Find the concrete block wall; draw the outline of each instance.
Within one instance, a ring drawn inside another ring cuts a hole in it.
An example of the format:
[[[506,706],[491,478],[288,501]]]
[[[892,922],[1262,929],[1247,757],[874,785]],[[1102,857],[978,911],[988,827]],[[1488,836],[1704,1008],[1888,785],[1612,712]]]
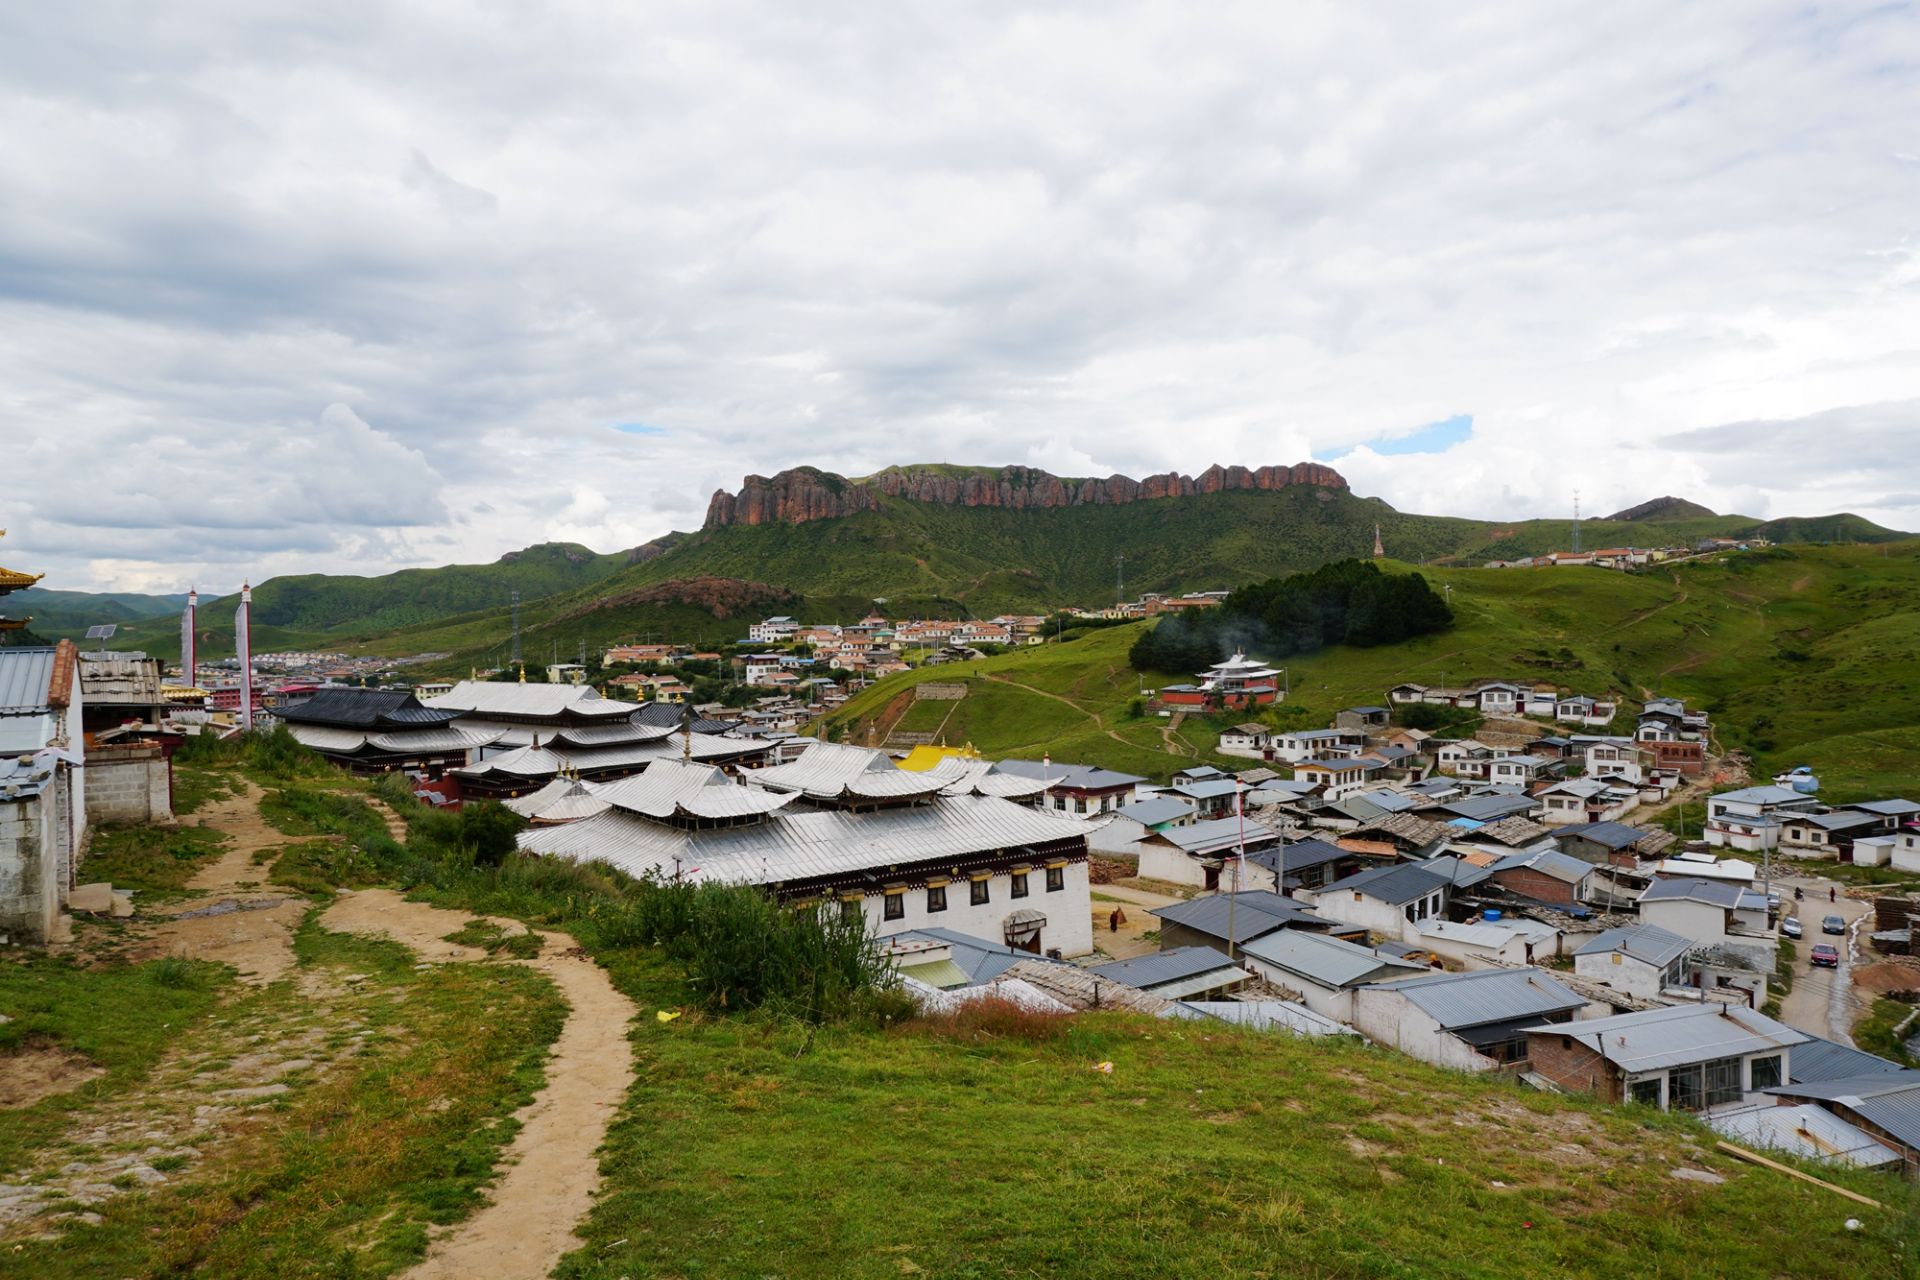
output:
[[[12,943],[43,942],[50,936],[58,916],[62,893],[52,811],[45,794],[20,800],[0,801],[0,932]]]
[[[172,820],[168,764],[158,747],[140,747],[97,749],[87,755],[89,820],[95,821],[137,823]]]

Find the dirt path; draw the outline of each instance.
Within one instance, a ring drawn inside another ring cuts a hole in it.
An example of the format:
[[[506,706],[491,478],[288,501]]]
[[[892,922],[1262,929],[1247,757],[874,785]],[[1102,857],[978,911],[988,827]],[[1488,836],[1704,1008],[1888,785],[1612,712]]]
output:
[[[367,796],[364,801],[382,819],[389,837],[397,843],[405,843],[408,835],[406,822],[383,800],[373,796]]]
[[[537,1280],[548,1275],[562,1255],[580,1245],[573,1226],[588,1213],[601,1181],[596,1153],[635,1073],[627,1033],[636,1012],[631,1002],[614,988],[605,971],[584,956],[567,935],[549,933],[539,957],[525,963],[552,979],[568,1002],[571,1011],[546,1064],[546,1085],[517,1116],[521,1126],[505,1156],[506,1170],[483,1208],[434,1242],[426,1260],[405,1274],[412,1280],[460,1280],[483,1275],[498,1280]],[[474,917],[408,901],[389,889],[344,893],[326,912],[322,921],[329,929],[386,936],[407,945],[428,961],[481,960],[485,951],[444,941]],[[495,920],[509,934],[525,931],[517,921]]]
[[[288,844],[288,837],[268,825],[259,813],[260,788],[242,779],[237,790],[204,811],[204,824],[227,835],[229,843],[219,860],[201,868],[187,884],[200,895],[147,917],[153,925],[129,950],[128,959],[139,960],[174,954],[232,965],[243,982],[265,987],[293,967],[292,936],[307,908],[306,899],[289,891],[276,891],[266,883],[267,871],[255,863],[255,855]]]

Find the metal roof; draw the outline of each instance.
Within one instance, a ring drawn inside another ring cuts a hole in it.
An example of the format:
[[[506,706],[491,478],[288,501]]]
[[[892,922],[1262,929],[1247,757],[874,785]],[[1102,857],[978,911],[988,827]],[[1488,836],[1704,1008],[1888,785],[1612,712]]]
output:
[[[1362,871],[1326,886],[1319,893],[1359,892],[1396,906],[1411,902],[1446,886],[1449,882],[1445,875],[1416,864],[1399,863]]]
[[[1548,944],[1560,931],[1537,921],[1519,919],[1462,923],[1430,919],[1416,925],[1414,930],[1424,938],[1440,938],[1468,945],[1499,949],[1518,937],[1536,944]]]
[[[1530,1029],[1571,1036],[1630,1074],[1795,1046],[1806,1042],[1810,1036],[1753,1010],[1726,1005],[1685,1005],[1624,1014],[1605,1018]]]
[[[1213,1019],[1259,1031],[1280,1030],[1308,1036],[1356,1036],[1357,1032],[1294,1001],[1260,1000],[1226,1000],[1222,1001],[1181,1001],[1182,1009]]]
[[[1758,899],[1736,882],[1712,880],[1691,876],[1669,876],[1655,879],[1641,895],[1639,902],[1674,900],[1689,900],[1732,909],[1742,906],[1742,898]],[[1764,899],[1746,904],[1750,906],[1763,904]]]
[[[1378,984],[1378,989],[1396,991],[1435,1020],[1444,1030],[1454,1030],[1522,1020],[1579,1009],[1588,1002],[1536,968],[1490,969],[1460,973],[1433,973]]]
[[[1492,866],[1469,862],[1455,854],[1443,854],[1417,864],[1423,869],[1442,877],[1455,888],[1469,888],[1491,878]]]
[[[1896,1072],[1886,1072],[1816,1083],[1791,1084],[1766,1091],[1777,1096],[1820,1100],[1842,1107],[1881,1129],[1909,1148],[1920,1150],[1920,1070],[1904,1069]]]
[[[943,927],[924,927],[892,936],[897,939],[919,939],[944,943],[950,947],[953,962],[967,974],[969,982],[977,984],[993,981],[1016,963],[1043,959],[1028,952]]]
[[[1163,796],[1156,796],[1126,804],[1116,811],[1116,816],[1130,819],[1149,827],[1188,816],[1195,812],[1194,806],[1182,800]]]
[[[1596,935],[1572,953],[1577,956],[1618,952],[1662,969],[1696,946],[1693,940],[1650,923],[1612,928]]]
[[[1809,824],[1827,831],[1840,831],[1863,826],[1878,826],[1882,820],[1882,816],[1870,813],[1839,810],[1827,813],[1804,813],[1789,815],[1783,821],[1782,826],[1790,826],[1799,823]]]
[[[1091,766],[1061,763],[1010,759],[999,762],[998,770],[1047,781],[1057,788],[1067,790],[1103,790],[1136,785],[1146,778]]]
[[[1430,806],[1455,815],[1487,822],[1515,815],[1525,816],[1538,806],[1531,797],[1490,793],[1484,793]]]
[[[1295,872],[1354,856],[1350,851],[1318,839],[1310,839],[1291,844],[1284,844],[1249,855],[1251,864],[1274,870],[1284,867],[1287,872]]]
[[[1382,977],[1424,972],[1424,966],[1389,958],[1369,949],[1318,934],[1294,929],[1281,929],[1247,943],[1240,951],[1246,956],[1327,988],[1344,988]]]
[[[1787,1154],[1814,1161],[1874,1168],[1899,1163],[1903,1156],[1860,1129],[1814,1103],[1787,1106],[1762,1104],[1731,1110],[1716,1110],[1703,1113],[1700,1118],[1717,1132],[1747,1146]]]
[[[540,717],[559,717],[565,714],[598,718],[627,717],[638,711],[640,705],[602,698],[591,685],[481,681],[459,681],[448,693],[425,701],[425,706],[441,710],[451,710],[465,714]]]
[[[649,871],[697,875],[702,879],[752,883],[777,883],[867,872],[879,874],[894,866],[1006,852],[1032,846],[1084,841],[1084,827],[1075,821],[992,797],[947,797],[934,804],[856,813],[840,810],[786,811],[754,825],[689,831],[618,808],[577,823],[521,833],[520,844],[526,851],[582,861],[603,861],[636,877]]]
[[[55,648],[0,648],[0,715],[32,714],[47,710],[56,655]]]
[[[421,704],[411,690],[348,688],[323,688],[279,710],[278,715],[289,723],[364,729],[392,727],[437,727],[451,723],[460,713],[449,708],[430,708]]]
[[[1238,968],[1225,954],[1206,946],[1187,946],[1090,967],[1088,971],[1104,979],[1122,983],[1171,998],[1178,998],[1156,989],[1171,985],[1186,985],[1191,979],[1207,979],[1206,985],[1192,989],[1198,991],[1209,990],[1247,979],[1253,976]]]
[[[735,785],[723,771],[713,766],[676,760],[656,760],[638,775],[607,784],[598,793],[612,807],[649,818],[739,819],[769,814],[797,800],[797,793],[781,793]]]
[[[1277,833],[1260,824],[1229,817],[1164,828],[1152,834],[1152,839],[1168,841],[1188,854],[1230,853],[1246,846],[1271,844],[1279,839]]]
[[[1898,1063],[1861,1050],[1813,1035],[1807,1043],[1794,1049],[1789,1074],[1791,1083],[1812,1083],[1855,1078],[1876,1074],[1895,1073],[1905,1069]]]
[[[1236,945],[1281,928],[1295,925],[1323,929],[1327,922],[1316,916],[1303,904],[1267,890],[1256,890],[1203,896],[1151,910],[1150,914],[1162,920]]]
[[[1555,836],[1578,836],[1612,851],[1636,846],[1653,832],[1615,821],[1605,821],[1559,827]]]
[[[1202,800],[1235,793],[1239,786],[1237,780],[1230,778],[1222,779],[1205,779],[1175,784],[1165,789],[1167,793],[1179,795],[1195,800]]]
[[[1540,850],[1513,854],[1503,858],[1490,869],[1495,876],[1505,872],[1523,869],[1532,870],[1569,884],[1577,884],[1594,872],[1594,865],[1556,850]]]
[[[1900,798],[1854,803],[1846,808],[1886,816],[1903,816],[1920,814],[1920,803]]]
[[[603,798],[604,786],[586,782],[576,778],[557,778],[527,796],[504,799],[501,803],[511,810],[529,819],[547,822],[575,821],[596,815],[609,807],[609,802]]]
[[[802,793],[818,799],[894,799],[932,796],[943,790],[953,779],[934,771],[902,771],[892,759],[880,751],[856,746],[816,741],[793,762],[753,771],[748,780],[754,786],[771,790]]]
[[[1791,802],[1816,803],[1814,797],[1785,787],[1769,785],[1760,785],[1711,795],[1708,802],[1723,801],[1754,804],[1781,804]]]

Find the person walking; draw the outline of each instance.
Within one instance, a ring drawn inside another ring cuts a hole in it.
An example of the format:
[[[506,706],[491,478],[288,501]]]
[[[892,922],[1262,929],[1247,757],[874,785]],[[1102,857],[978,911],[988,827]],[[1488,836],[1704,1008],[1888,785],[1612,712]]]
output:
[[[1837,903],[1837,888],[1833,887],[1830,887],[1829,894],[1830,903]]]

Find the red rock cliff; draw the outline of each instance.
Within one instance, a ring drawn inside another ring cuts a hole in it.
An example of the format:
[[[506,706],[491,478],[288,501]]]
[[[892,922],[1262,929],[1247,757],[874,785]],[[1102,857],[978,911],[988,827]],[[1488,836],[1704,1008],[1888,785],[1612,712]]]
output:
[[[845,516],[876,507],[878,495],[944,505],[1001,507],[1028,510],[1116,504],[1235,490],[1276,490],[1297,484],[1346,489],[1346,480],[1330,467],[1310,462],[1284,466],[1212,466],[1195,478],[1169,472],[1137,481],[1119,474],[1102,479],[1066,480],[1037,469],[1015,466],[992,471],[955,472],[914,468],[893,468],[860,482],[807,467],[783,471],[771,478],[749,475],[737,495],[718,490],[711,499],[704,527],[802,522]]]

